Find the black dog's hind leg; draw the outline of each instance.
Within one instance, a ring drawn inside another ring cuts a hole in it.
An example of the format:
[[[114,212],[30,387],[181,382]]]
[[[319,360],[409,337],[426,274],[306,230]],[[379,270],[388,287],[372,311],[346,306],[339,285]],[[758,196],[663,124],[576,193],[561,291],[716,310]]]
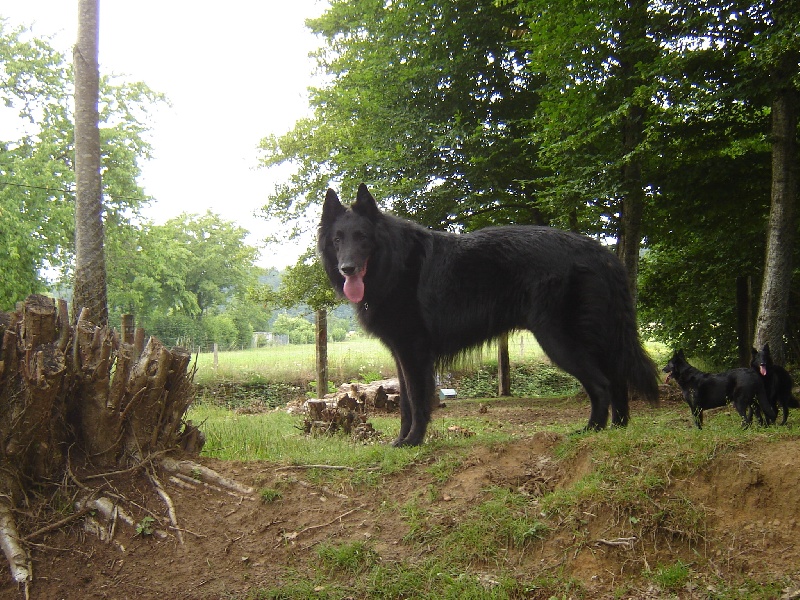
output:
[[[702,407],[697,406],[692,409],[693,419],[695,424],[697,428],[702,430],[703,424],[703,411]]]
[[[573,338],[568,331],[557,331],[558,323],[550,322],[548,326],[530,329],[546,354],[558,367],[575,377],[583,386],[591,401],[590,419],[584,431],[595,431],[604,429],[608,424],[609,409],[612,404],[612,385],[591,353],[585,351],[582,340]],[[621,426],[627,423],[627,394],[625,395],[625,405],[618,403],[615,407],[615,417]]]
[[[777,402],[775,405],[771,402],[763,385],[759,385],[756,391],[757,400],[760,411],[758,411],[759,417],[763,413],[767,425],[771,425],[775,423],[777,418]]]
[[[611,406],[612,426],[621,427],[627,426],[629,421],[629,409],[628,386],[627,382],[621,381],[612,386]]]

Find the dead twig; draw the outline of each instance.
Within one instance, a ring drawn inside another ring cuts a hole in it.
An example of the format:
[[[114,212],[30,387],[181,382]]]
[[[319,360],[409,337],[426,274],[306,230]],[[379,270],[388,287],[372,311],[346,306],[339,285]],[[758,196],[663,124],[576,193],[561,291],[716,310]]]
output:
[[[145,467],[157,458],[172,450],[160,450],[149,455],[133,466],[126,469],[91,475],[88,475],[83,478],[84,481],[88,481],[94,479],[106,478],[121,475],[129,474]]]
[[[282,539],[285,542],[294,540],[301,535],[310,531],[313,530],[327,527],[355,512],[364,508],[365,506],[361,505],[340,515],[328,522],[322,524],[309,526],[299,531],[283,534]],[[279,544],[275,546],[276,550],[281,545]]]
[[[307,469],[335,470],[345,470],[352,471],[356,470],[352,467],[333,465],[286,465],[288,466],[279,467],[274,470],[277,471]]]
[[[332,520],[328,522],[323,524],[310,526],[303,529],[298,532],[298,535],[305,533],[311,530],[316,529],[327,527],[333,524],[347,516],[363,508],[363,505],[345,512]]]
[[[85,514],[89,513],[93,509],[85,507],[73,514],[56,522],[32,532],[27,535],[23,538],[23,541],[29,542],[42,535],[51,531],[59,529],[65,525],[84,516]]]
[[[612,540],[600,539],[596,541],[596,544],[602,544],[614,547],[619,546],[623,547],[627,549],[633,549],[634,544],[638,538],[634,536],[635,537],[621,538],[617,538]]]

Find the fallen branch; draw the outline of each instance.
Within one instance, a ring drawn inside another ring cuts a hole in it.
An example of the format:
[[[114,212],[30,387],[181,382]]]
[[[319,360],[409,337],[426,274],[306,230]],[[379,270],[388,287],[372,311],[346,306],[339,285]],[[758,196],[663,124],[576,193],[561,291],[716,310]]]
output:
[[[333,524],[347,516],[355,512],[364,508],[363,504],[340,515],[328,522],[322,524],[309,526],[297,532],[285,533],[282,537],[283,541],[290,541],[294,540],[302,534],[312,530],[327,527]],[[280,547],[278,545],[274,548]]]
[[[279,467],[275,469],[276,472],[279,471],[301,469],[310,469],[333,470],[347,470],[352,471],[356,470],[352,467],[332,465],[289,465],[287,466]]]
[[[170,481],[185,489],[197,489],[198,485],[206,489],[219,493],[226,494],[232,497],[236,498],[240,501],[244,499],[255,500],[256,498],[251,495],[243,495],[230,490],[231,489],[225,489],[207,482],[198,480],[182,473],[176,473],[174,476],[170,476]]]

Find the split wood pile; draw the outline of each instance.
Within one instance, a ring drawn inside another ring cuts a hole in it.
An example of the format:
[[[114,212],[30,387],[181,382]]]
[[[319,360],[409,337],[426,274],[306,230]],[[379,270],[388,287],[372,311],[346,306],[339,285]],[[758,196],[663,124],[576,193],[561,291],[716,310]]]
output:
[[[380,435],[367,420],[368,413],[378,410],[388,412],[396,412],[399,408],[399,383],[397,379],[392,379],[373,382],[369,384],[353,383],[342,385],[336,393],[327,395],[322,399],[308,400],[305,404],[303,427],[305,433],[318,435],[342,432],[362,441],[370,440]]]

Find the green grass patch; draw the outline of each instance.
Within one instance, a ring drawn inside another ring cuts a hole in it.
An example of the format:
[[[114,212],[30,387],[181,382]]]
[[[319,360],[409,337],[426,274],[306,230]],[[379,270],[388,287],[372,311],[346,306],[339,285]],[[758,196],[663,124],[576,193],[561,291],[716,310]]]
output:
[[[250,382],[279,381],[305,385],[316,379],[314,344],[290,344],[281,346],[269,346],[253,349],[219,352],[216,357],[210,352],[198,354],[195,381],[201,385],[209,385],[216,382]],[[377,338],[360,337],[341,342],[330,342],[328,346],[329,378],[337,385],[343,382],[356,381],[369,381],[396,376],[395,363],[388,350]],[[519,332],[509,337],[509,354],[511,362],[520,363],[541,362],[544,356],[540,348],[531,334],[527,332]],[[496,345],[491,343],[468,354],[453,366],[454,373],[470,372],[484,363],[496,371]]]

